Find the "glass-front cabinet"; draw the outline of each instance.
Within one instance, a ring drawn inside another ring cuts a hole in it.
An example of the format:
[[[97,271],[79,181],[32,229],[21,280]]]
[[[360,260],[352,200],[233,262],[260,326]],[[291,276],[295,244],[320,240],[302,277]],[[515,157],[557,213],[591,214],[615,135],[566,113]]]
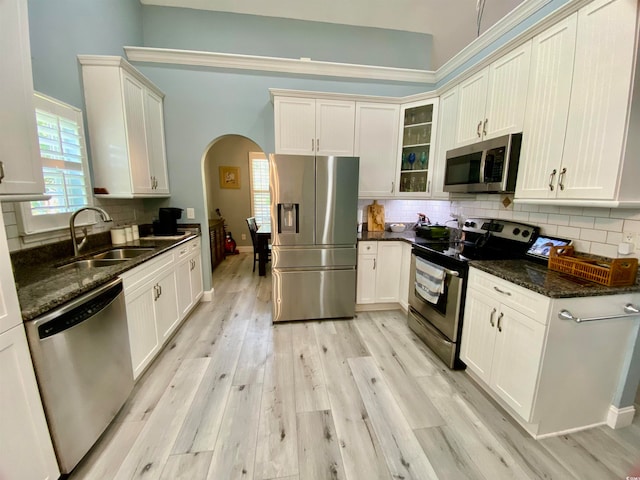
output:
[[[435,136],[435,121],[437,114],[438,98],[409,104],[402,105],[401,116],[403,123],[401,131],[401,144],[398,163],[397,194],[403,196],[429,196],[432,189],[431,184],[434,151],[433,140]]]

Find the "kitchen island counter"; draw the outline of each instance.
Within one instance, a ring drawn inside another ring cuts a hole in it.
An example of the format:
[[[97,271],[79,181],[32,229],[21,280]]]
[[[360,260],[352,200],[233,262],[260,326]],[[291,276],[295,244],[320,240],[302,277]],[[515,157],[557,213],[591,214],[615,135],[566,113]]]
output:
[[[491,274],[550,298],[562,298],[585,297],[622,294],[632,292],[640,292],[640,285],[636,284],[624,287],[609,287],[559,272],[550,270],[544,265],[518,258],[517,260],[485,260],[471,261],[470,266]]]

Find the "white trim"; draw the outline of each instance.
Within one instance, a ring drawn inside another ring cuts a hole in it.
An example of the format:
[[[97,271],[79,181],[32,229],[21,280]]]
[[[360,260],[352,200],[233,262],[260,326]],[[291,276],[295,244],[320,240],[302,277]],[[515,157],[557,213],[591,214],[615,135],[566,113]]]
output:
[[[77,55],[77,58],[80,64],[85,67],[90,66],[109,66],[120,67],[147,87],[163,99],[166,95],[150,80],[123,58],[119,56],[95,55]],[[111,198],[115,198],[112,195]]]
[[[202,302],[209,302],[213,301],[214,295],[214,288],[209,289],[211,290],[203,291],[202,300],[201,298]]]
[[[515,204],[521,204],[550,205],[557,206],[576,206],[583,207],[606,208],[640,208],[640,201],[627,201],[605,200],[556,199],[524,199],[515,197],[513,200]]]
[[[306,75],[339,77],[346,78],[358,78],[415,83],[435,83],[435,73],[431,71],[414,69],[351,64],[310,60],[235,54],[201,51],[158,48],[144,47],[124,46],[128,60],[142,62],[172,64],[218,68],[230,68],[250,70],[278,72]]]
[[[622,428],[628,426],[632,424],[635,413],[635,406],[631,406],[622,408],[618,408],[613,405],[611,405],[608,412],[607,417],[606,423],[610,428],[615,429]]]
[[[129,46],[123,47],[128,59],[133,62],[161,63],[166,64],[279,72],[295,74],[344,78],[361,78],[377,80],[430,85],[435,85],[536,12],[548,4],[552,0],[528,0],[517,7],[448,61],[436,71],[367,65],[350,64],[309,60],[200,51]],[[593,0],[570,0],[480,61],[436,90],[406,97],[389,99],[388,103],[403,103],[427,99],[444,91],[453,83],[457,83],[478,71],[503,54],[525,42],[555,23],[578,10]],[[354,98],[361,101],[386,102],[385,97],[375,97],[347,95],[340,98]],[[99,62],[100,56],[82,55],[78,57],[82,64],[95,64],[90,62]],[[120,57],[112,57],[114,62]]]
[[[602,421],[604,422],[599,422],[592,424],[582,426],[564,430],[537,435],[532,434],[533,438],[538,440],[555,437],[562,435],[566,435],[582,431],[587,430],[606,425],[606,422]]]
[[[370,304],[356,304],[355,309],[356,312],[383,311],[402,309],[400,303],[372,303]]]
[[[437,77],[439,81],[450,74],[466,62],[478,54],[484,49],[507,33],[512,29],[535,13],[552,0],[529,0],[522,3],[491,27],[484,32],[437,70]]]

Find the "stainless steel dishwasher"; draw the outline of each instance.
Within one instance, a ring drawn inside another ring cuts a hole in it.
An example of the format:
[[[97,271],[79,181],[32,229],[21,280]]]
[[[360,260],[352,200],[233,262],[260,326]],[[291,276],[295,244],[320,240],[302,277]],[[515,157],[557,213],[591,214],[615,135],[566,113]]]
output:
[[[133,379],[123,287],[120,279],[116,279],[44,315],[26,323],[27,336],[52,438],[62,473],[69,473],[85,455],[113,419],[133,389]]]

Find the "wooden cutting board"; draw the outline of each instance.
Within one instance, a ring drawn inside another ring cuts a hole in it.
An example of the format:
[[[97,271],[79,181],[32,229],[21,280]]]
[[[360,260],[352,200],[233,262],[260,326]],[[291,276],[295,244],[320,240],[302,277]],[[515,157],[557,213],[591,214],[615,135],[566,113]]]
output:
[[[367,219],[368,221],[367,226],[369,231],[384,231],[385,227],[385,221],[384,206],[377,204],[377,200],[374,200],[373,204],[369,205],[367,209],[368,213]]]

